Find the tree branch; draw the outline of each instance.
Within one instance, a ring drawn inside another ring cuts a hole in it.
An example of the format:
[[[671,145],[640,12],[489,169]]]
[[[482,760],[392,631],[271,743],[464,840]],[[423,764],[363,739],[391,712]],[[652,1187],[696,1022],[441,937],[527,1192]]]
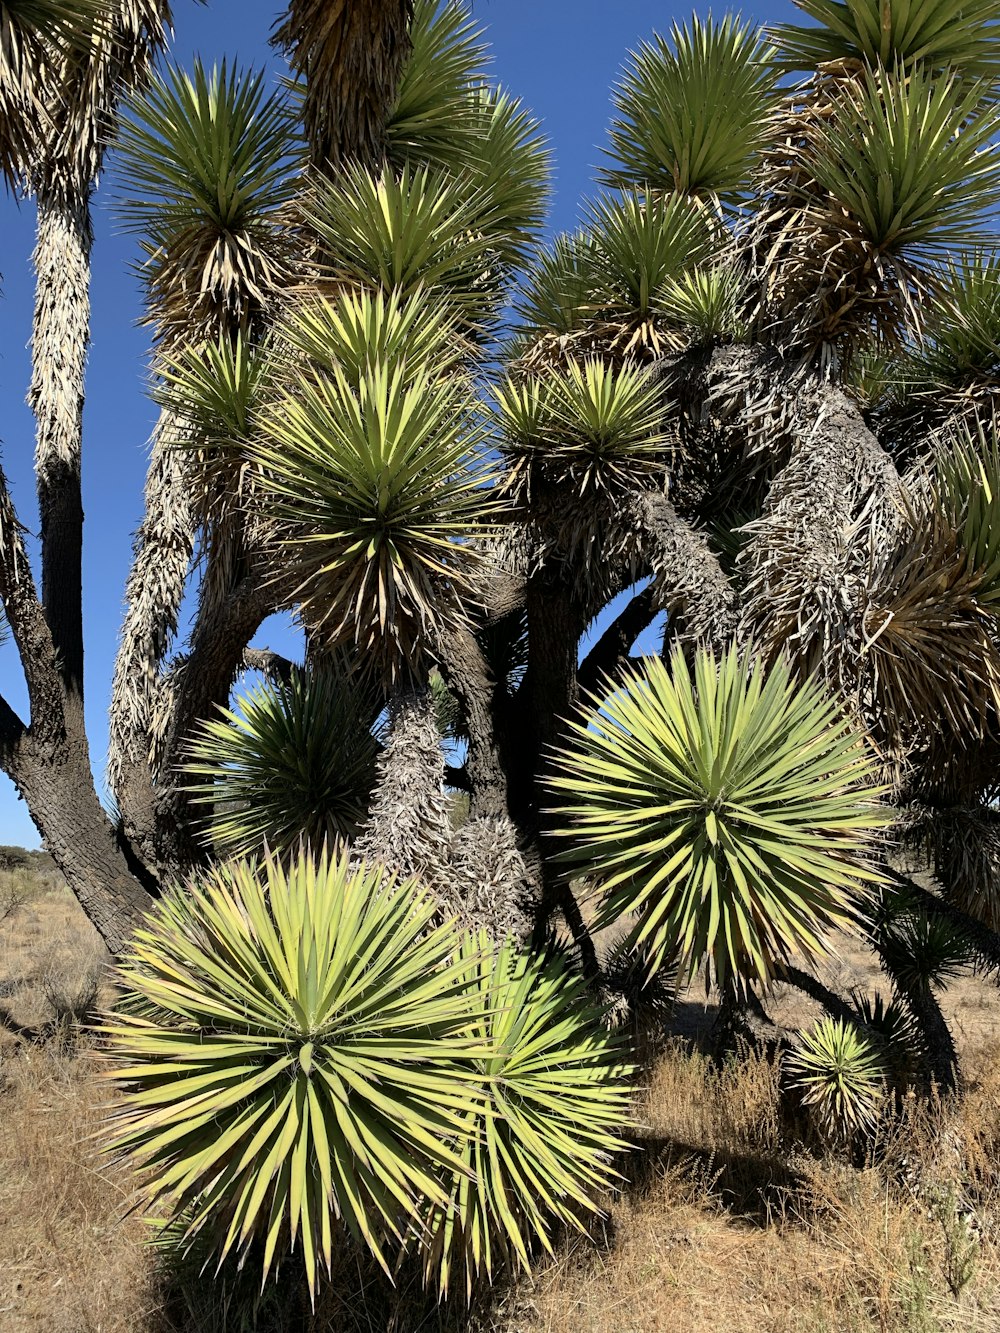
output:
[[[246,648],[243,654],[242,663],[242,671],[255,671],[272,680],[286,684],[290,681],[296,666],[291,660],[269,649],[260,649]]]
[[[0,467],[0,598],[18,650],[28,689],[32,730],[38,742],[55,741],[63,734],[66,725],[64,696],[52,636],[39,601],[23,537],[23,529],[16,515],[4,472]]]
[[[613,674],[629,660],[629,651],[635,640],[656,615],[656,591],[651,583],[631,599],[594,645],[578,669],[578,687],[581,694],[590,694],[597,690],[603,677]]]
[[[84,684],[82,582],[83,510],[81,488],[81,464],[85,366],[89,339],[90,305],[90,254],[93,242],[89,187],[68,200],[62,191],[39,190],[37,236],[33,259],[36,279],[32,348],[32,373],[29,401],[36,418],[36,471],[41,529],[42,602],[56,652],[60,674],[68,694],[82,701]]]
[[[470,815],[493,817],[508,814],[508,781],[498,742],[494,712],[495,683],[480,645],[470,630],[461,627],[439,633],[435,647],[440,669],[447,685],[457,698],[469,731],[468,755],[465,766],[470,794]]]
[[[682,618],[686,638],[720,650],[729,644],[737,623],[737,599],[735,591],[705,537],[679,516],[666,495],[658,492],[641,492],[632,499],[631,515],[643,535],[654,577],[653,588],[659,606]]]
[[[903,487],[894,463],[867,426],[859,409],[840,388],[815,382],[801,387],[793,396],[791,388],[785,389],[793,445],[790,460],[772,481],[761,518],[754,523],[738,564],[746,579],[742,634],[772,650],[795,644],[805,671],[821,664],[839,637],[835,628],[841,619],[853,616],[862,581],[853,570],[859,530],[865,529],[881,547],[890,544],[898,533],[905,513]]]

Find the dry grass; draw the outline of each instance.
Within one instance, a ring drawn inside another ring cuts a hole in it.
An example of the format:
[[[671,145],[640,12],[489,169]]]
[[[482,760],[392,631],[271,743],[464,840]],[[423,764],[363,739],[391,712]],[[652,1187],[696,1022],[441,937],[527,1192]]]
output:
[[[566,1241],[527,1278],[502,1291],[481,1311],[435,1310],[405,1273],[400,1297],[350,1255],[313,1319],[290,1291],[271,1288],[255,1315],[245,1288],[234,1293],[193,1274],[168,1284],[144,1238],[143,1222],[132,1215],[129,1178],[101,1161],[98,1142],[103,1098],[86,1044],[75,1044],[70,1010],[91,1005],[103,960],[98,940],[65,890],[31,885],[27,900],[0,924],[0,1011],[10,1016],[0,1044],[0,1333],[235,1333],[256,1328],[262,1333],[430,1333],[444,1329],[497,1333],[715,1333],[994,1333],[1000,1326],[1000,1046],[990,1033],[1000,1012],[1000,995],[986,983],[971,980],[953,991],[947,1008],[961,1040],[968,1087],[950,1109],[908,1106],[902,1125],[882,1135],[875,1164],[857,1169],[797,1148],[780,1116],[779,1071],[764,1058],[747,1053],[719,1068],[679,1037],[653,1063],[641,1108],[640,1147],[625,1167],[628,1182],[592,1241]],[[873,981],[867,958],[847,947],[828,978],[841,988]],[[775,1006],[783,1022],[808,1021],[808,1005],[790,991]],[[711,1013],[690,996],[683,1008],[685,1030],[695,1030]]]

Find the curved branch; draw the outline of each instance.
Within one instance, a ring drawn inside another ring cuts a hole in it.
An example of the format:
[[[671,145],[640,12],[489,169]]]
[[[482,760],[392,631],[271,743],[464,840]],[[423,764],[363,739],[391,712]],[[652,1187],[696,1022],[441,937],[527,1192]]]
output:
[[[679,516],[666,495],[656,492],[642,492],[633,499],[630,512],[645,540],[659,606],[683,620],[685,638],[718,649],[725,647],[735,631],[738,611],[736,593],[705,537]]]
[[[655,592],[653,585],[649,585],[633,597],[612,623],[607,628],[578,668],[578,688],[581,694],[594,694],[604,676],[613,674],[629,661],[629,651],[637,638],[656,615]]]
[[[804,970],[785,964],[777,970],[775,979],[790,985],[799,990],[821,1005],[824,1010],[830,1017],[866,1030],[867,1025],[851,1004],[844,998],[823,984],[820,980]]]
[[[247,648],[242,655],[242,671],[255,671],[271,680],[285,684],[289,682],[296,667],[291,660],[269,649],[260,649]]]
[[[24,530],[17,517],[4,472],[0,467],[0,599],[19,654],[28,690],[32,731],[37,741],[56,743],[64,733],[66,725],[65,700],[52,636],[39,600],[23,537]]]

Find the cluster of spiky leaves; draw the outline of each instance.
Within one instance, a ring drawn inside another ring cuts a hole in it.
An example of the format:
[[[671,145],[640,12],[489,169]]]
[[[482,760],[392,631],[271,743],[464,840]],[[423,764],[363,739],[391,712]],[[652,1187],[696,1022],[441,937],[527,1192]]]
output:
[[[119,1062],[112,1074],[127,1089],[115,1116],[114,1150],[130,1154],[147,1176],[151,1201],[176,1215],[190,1209],[189,1237],[208,1227],[218,1237],[221,1256],[261,1239],[265,1275],[280,1247],[301,1244],[306,1275],[314,1288],[321,1266],[330,1267],[336,1232],[343,1226],[383,1259],[388,1240],[399,1240],[426,1195],[444,1200],[436,1178],[442,1167],[461,1167],[453,1145],[476,1094],[458,1066],[475,1051],[470,1014],[451,930],[432,927],[435,905],[414,882],[398,884],[382,869],[301,856],[286,873],[272,860],[260,872],[250,863],[232,862],[163,901],[136,938],[120,980],[134,998],[107,1022],[104,1034]]]
[[[792,1086],[798,1090],[802,1103],[815,1118],[818,1130],[828,1142],[847,1146],[860,1134],[872,1128],[876,1122],[883,1093],[883,1071],[879,1054],[858,1028],[840,1019],[825,1017],[804,1034],[786,1060]]]
[[[421,0],[415,5],[411,33],[412,50],[403,73],[397,101],[386,127],[386,158],[398,171],[407,164],[430,164],[462,179],[486,203],[483,221],[506,262],[520,263],[535,246],[548,195],[549,155],[537,124],[516,99],[490,84],[482,34],[463,5],[451,0],[439,7],[433,0]]]
[[[12,185],[19,183],[55,128],[51,105],[48,105],[43,79],[54,75],[56,66],[69,56],[78,58],[110,18],[110,7],[107,0],[8,0],[0,9],[0,174]]]
[[[936,71],[959,69],[967,78],[995,80],[1000,73],[997,41],[1000,34],[1000,12],[995,0],[795,0],[797,6],[816,21],[815,26],[777,25],[772,30],[785,69],[811,71],[823,64],[856,60],[889,68],[922,65]]]
[[[777,75],[770,48],[764,46],[755,28],[728,15],[719,23],[694,17],[689,26],[673,25],[670,42],[657,35],[634,55],[615,94],[616,115],[610,128],[610,154],[615,163],[601,174],[606,183],[615,186],[636,186],[703,199],[712,204],[734,204],[743,199],[765,137],[769,115],[774,106]]]
[[[869,917],[868,930],[876,946],[882,966],[902,993],[920,996],[943,990],[949,982],[958,978],[971,964],[973,957],[970,943],[943,917],[930,914],[908,897],[905,889],[888,888],[875,898]]]
[[[418,666],[420,653],[435,626],[463,616],[460,597],[479,561],[471,540],[486,531],[492,517],[491,473],[483,452],[486,429],[470,377],[452,371],[453,353],[435,361],[428,348],[445,343],[453,327],[433,306],[421,317],[399,300],[371,299],[348,291],[337,305],[297,312],[291,323],[292,345],[313,353],[307,373],[280,387],[262,417],[250,454],[260,470],[259,491],[277,527],[274,543],[301,579],[298,594],[303,620],[330,645],[348,641],[380,657],[389,675]],[[318,325],[332,334],[324,351],[313,338]]]
[[[769,669],[734,649],[721,659],[699,650],[692,671],[678,652],[668,665],[656,658],[627,671],[621,684],[571,722],[570,737],[557,754],[550,785],[563,801],[555,812],[557,833],[570,844],[561,857],[574,874],[587,876],[600,895],[595,917],[596,928],[636,914],[629,940],[646,950],[651,970],[677,955],[688,978],[707,957],[720,981],[767,982],[790,953],[822,954],[826,930],[848,923],[878,877],[871,862],[885,818],[872,797],[874,764],[862,737],[815,683],[797,684],[781,660]]]
[[[184,766],[194,803],[207,808],[203,822],[204,837],[220,856],[259,855],[265,848],[275,853],[293,852],[303,840],[315,847],[336,846],[352,839],[364,822],[375,777],[379,743],[373,729],[381,700],[344,672],[319,668],[304,673],[294,668],[287,682],[264,681],[213,719],[200,724]]]
[[[527,1269],[533,1248],[551,1249],[552,1232],[559,1224],[583,1230],[583,1219],[615,1183],[612,1159],[626,1147],[618,1132],[629,1116],[629,1074],[620,1043],[604,1028],[602,1010],[578,974],[559,959],[520,953],[508,942],[497,948],[485,933],[465,937],[461,951],[470,993],[478,997],[476,1033],[487,1053],[474,1064],[484,1098],[473,1113],[461,1150],[465,1170],[453,1173],[447,1205],[431,1204],[425,1268],[445,1291],[454,1270],[464,1271],[466,1290],[512,1265]]]
[[[589,490],[629,492],[646,471],[660,471],[666,438],[662,431],[663,406],[661,388],[643,367],[613,365],[603,360],[589,359],[581,363],[574,360],[545,374],[519,379],[508,378],[494,388],[494,417],[502,451],[510,463],[505,485],[513,494],[530,493],[532,476],[540,474],[583,494]]]
[[[127,227],[139,236],[146,258],[141,270],[149,295],[151,320],[160,336],[195,343],[199,337],[218,338],[223,329],[244,328],[274,300],[274,294],[288,282],[292,251],[279,225],[280,209],[293,195],[292,169],[296,155],[295,122],[285,97],[266,93],[263,73],[251,74],[225,64],[208,72],[197,59],[190,74],[171,66],[154,76],[125,119],[120,133],[122,198],[119,209]]]
[[[120,974],[127,995],[103,1027],[123,1096],[116,1110],[114,1151],[138,1162],[150,1201],[182,1228],[181,1245],[201,1239],[220,1257],[261,1246],[265,1277],[277,1257],[298,1246],[312,1291],[344,1229],[366,1245],[383,1265],[406,1242],[425,1246],[427,1275],[446,1289],[453,1268],[489,1275],[548,1241],[554,1223],[575,1221],[614,1180],[608,1157],[622,1146],[616,1131],[628,1112],[619,1045],[601,1026],[601,1015],[577,980],[552,962],[526,957],[482,937],[460,941],[452,926],[433,926],[435,905],[414,881],[397,882],[381,868],[302,854],[284,871],[276,861],[230,863],[162,901],[138,935]]]
[[[829,76],[806,94],[785,141],[768,151],[760,183],[766,199],[752,222],[765,302],[763,318],[776,323],[778,335],[807,357],[832,346],[847,361],[855,345],[873,336],[897,346],[919,320],[919,307],[934,287],[934,264],[956,246],[967,246],[986,233],[986,213],[1000,178],[1000,151],[995,144],[1000,117],[997,106],[983,103],[983,88],[936,77],[919,65],[904,81],[880,65],[848,78]]]

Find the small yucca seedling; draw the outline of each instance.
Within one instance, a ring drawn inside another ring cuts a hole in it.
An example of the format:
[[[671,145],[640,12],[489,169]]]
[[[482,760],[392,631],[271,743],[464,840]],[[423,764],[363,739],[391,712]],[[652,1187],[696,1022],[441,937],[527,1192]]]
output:
[[[102,1027],[114,1065],[109,1074],[124,1090],[112,1118],[112,1150],[137,1164],[149,1203],[164,1219],[184,1217],[183,1242],[207,1241],[219,1258],[258,1249],[265,1278],[279,1254],[299,1248],[310,1289],[329,1267],[338,1235],[348,1230],[388,1268],[387,1252],[431,1203],[446,1204],[443,1175],[467,1170],[468,1152],[456,1148],[483,1099],[471,1063],[483,1050],[468,998],[468,958],[460,958],[454,929],[432,926],[437,904],[413,881],[398,882],[381,868],[301,854],[286,872],[277,861],[222,866],[161,901],[138,934],[120,973],[126,999]]]
[[[584,1230],[584,1216],[597,1212],[599,1200],[616,1182],[611,1158],[626,1147],[619,1134],[629,1115],[629,1067],[624,1063],[622,1042],[605,1027],[603,1013],[580,978],[568,970],[559,959],[521,953],[509,941],[498,948],[484,932],[464,938],[461,957],[478,1018],[477,1035],[488,1052],[473,1064],[483,1097],[471,1114],[461,1149],[462,1168],[450,1174],[447,1205],[431,1200],[425,1274],[445,1292],[454,1269],[464,1270],[467,1293],[480,1277],[490,1279],[508,1265],[528,1268],[532,1249],[551,1249],[552,1230],[559,1225]]]
[[[875,1125],[884,1089],[882,1063],[872,1045],[856,1028],[840,1019],[825,1017],[802,1037],[799,1047],[789,1055],[787,1067],[791,1076],[791,1086],[799,1091],[802,1104],[810,1110],[820,1134],[829,1142],[846,1146]]]

